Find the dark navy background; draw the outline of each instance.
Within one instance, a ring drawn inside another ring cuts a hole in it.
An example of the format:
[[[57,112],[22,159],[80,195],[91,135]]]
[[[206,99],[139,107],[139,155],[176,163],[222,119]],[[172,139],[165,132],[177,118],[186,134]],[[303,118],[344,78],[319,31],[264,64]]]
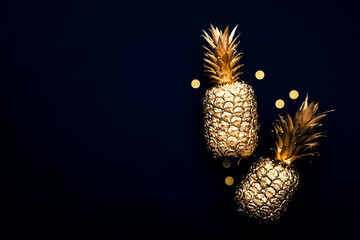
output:
[[[9,1],[0,2],[0,102],[1,218],[7,223],[2,226],[1,235],[10,234],[6,239],[16,238],[77,239],[94,238],[99,239],[139,237],[158,237],[168,239],[223,239],[312,238],[353,237],[359,234],[359,209],[358,184],[359,166],[359,71],[360,39],[359,10],[353,1],[328,1],[324,3],[297,1],[170,1],[166,2],[110,1]],[[260,143],[255,156],[233,165],[230,169],[224,169],[220,160],[213,160],[206,151],[202,134],[202,98],[209,86],[203,76],[202,56],[204,52],[201,30],[209,28],[209,22],[222,28],[239,24],[238,31],[242,33],[239,49],[245,53],[242,79],[253,86],[257,95],[261,122]],[[327,135],[319,149],[320,157],[306,160],[300,165],[301,185],[295,200],[284,217],[276,224],[260,225],[237,212],[233,199],[235,185],[227,186],[224,182],[225,176],[233,176],[237,184],[252,161],[262,155],[270,156],[271,138],[268,133],[278,114],[293,113],[303,100],[307,92],[311,100],[320,101],[320,110],[337,109],[325,119]],[[301,97],[292,101],[287,95],[292,88],[298,90]],[[285,108],[280,111],[273,104],[279,97],[285,100]],[[261,81],[255,80],[254,73],[261,68],[267,76]],[[201,80],[201,87],[195,90],[189,85],[194,78]]]

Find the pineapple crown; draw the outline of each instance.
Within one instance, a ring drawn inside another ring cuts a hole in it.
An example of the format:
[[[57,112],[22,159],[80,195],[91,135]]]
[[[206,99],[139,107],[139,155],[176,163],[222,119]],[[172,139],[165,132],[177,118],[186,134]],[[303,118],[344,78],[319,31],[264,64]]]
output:
[[[276,159],[285,164],[290,165],[297,159],[307,156],[314,156],[319,154],[316,152],[307,152],[316,146],[320,144],[315,140],[325,135],[317,129],[323,125],[318,122],[329,112],[334,111],[332,110],[320,113],[316,113],[318,108],[318,103],[312,102],[308,105],[308,95],[306,98],[299,109],[297,110],[293,119],[287,113],[286,117],[280,116],[276,123],[273,123],[275,136],[276,149],[273,149],[276,155]]]
[[[227,26],[224,31],[218,29],[217,27],[215,28],[210,23],[210,31],[211,37],[207,32],[203,30],[204,35],[202,35],[210,46],[209,48],[203,46],[207,51],[204,56],[206,76],[210,77],[212,81],[218,84],[222,84],[233,83],[239,79],[239,75],[243,73],[238,69],[244,65],[237,62],[243,57],[243,53],[237,53],[236,48],[240,42],[235,43],[237,39],[240,35],[238,35],[234,38],[235,33],[237,26],[235,27],[229,35],[229,27]]]

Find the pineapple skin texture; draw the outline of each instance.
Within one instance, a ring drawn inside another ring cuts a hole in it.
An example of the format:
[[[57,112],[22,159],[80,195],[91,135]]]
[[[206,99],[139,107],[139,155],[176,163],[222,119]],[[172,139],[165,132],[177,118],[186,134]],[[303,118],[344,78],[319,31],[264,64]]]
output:
[[[237,81],[233,83],[222,85],[217,85],[207,90],[203,102],[205,139],[207,143],[207,147],[214,158],[243,157],[250,156],[254,151],[258,143],[258,133],[259,127],[257,105],[253,89],[250,85]]]
[[[267,223],[276,221],[284,214],[293,198],[298,187],[299,183],[299,173],[294,169],[275,160],[268,158],[261,158],[253,164],[250,170],[250,172],[236,188],[235,197],[235,201],[238,206],[238,211],[245,213],[251,218],[258,220],[260,222]]]

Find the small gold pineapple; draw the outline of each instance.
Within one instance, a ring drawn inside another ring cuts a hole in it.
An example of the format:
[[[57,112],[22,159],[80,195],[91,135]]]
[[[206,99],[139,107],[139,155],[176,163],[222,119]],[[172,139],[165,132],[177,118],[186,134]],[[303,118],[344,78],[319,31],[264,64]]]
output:
[[[211,26],[210,30],[211,36],[205,31],[203,36],[209,45],[209,48],[204,46],[207,52],[204,58],[207,76],[216,84],[212,88],[208,89],[203,100],[205,137],[209,149],[214,158],[221,157],[246,157],[251,155],[254,151],[258,142],[258,133],[259,127],[257,105],[253,88],[242,81],[238,81],[242,72],[238,71],[244,64],[239,64],[239,60],[242,58],[243,54],[236,51],[239,42],[235,43],[239,36],[235,37],[236,26],[230,34],[227,26],[224,32]]]
[[[293,198],[299,184],[299,173],[292,163],[298,159],[307,156],[316,156],[317,152],[304,152],[313,148],[319,144],[315,140],[324,134],[318,131],[318,127],[322,125],[318,122],[330,111],[316,114],[318,107],[318,103],[313,102],[308,105],[308,96],[297,111],[293,119],[287,114],[285,118],[281,116],[279,121],[274,123],[275,145],[276,143],[275,154],[275,159],[262,157],[252,165],[250,172],[236,188],[235,197],[235,201],[238,206],[238,210],[261,222],[270,222],[278,220],[286,210],[289,204]]]

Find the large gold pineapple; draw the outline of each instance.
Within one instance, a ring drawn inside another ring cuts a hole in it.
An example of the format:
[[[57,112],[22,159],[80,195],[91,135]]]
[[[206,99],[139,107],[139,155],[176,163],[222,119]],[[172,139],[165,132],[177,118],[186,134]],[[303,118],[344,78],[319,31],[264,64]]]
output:
[[[254,93],[253,88],[242,81],[238,81],[242,72],[238,69],[244,65],[238,63],[242,57],[242,53],[238,53],[235,48],[240,44],[235,42],[239,36],[235,37],[236,26],[230,34],[227,26],[224,32],[211,26],[210,30],[211,36],[204,31],[204,36],[210,48],[204,47],[207,51],[204,58],[207,76],[216,84],[212,88],[207,90],[203,100],[205,137],[209,149],[214,158],[221,157],[247,157],[253,153],[258,143],[258,132],[259,128],[258,117],[257,104]]]
[[[296,160],[305,156],[316,155],[316,152],[305,152],[314,148],[319,143],[314,140],[324,135],[317,130],[320,125],[319,120],[326,116],[326,112],[316,114],[318,107],[318,103],[313,102],[308,105],[308,96],[300,107],[297,111],[293,119],[288,114],[285,118],[281,116],[279,121],[274,124],[274,131],[276,147],[275,149],[275,159],[266,158],[262,157],[252,165],[250,172],[236,188],[235,199],[238,206],[238,210],[262,222],[270,222],[278,220],[286,210],[289,204],[293,198],[299,184],[299,175],[297,170],[292,163]]]

